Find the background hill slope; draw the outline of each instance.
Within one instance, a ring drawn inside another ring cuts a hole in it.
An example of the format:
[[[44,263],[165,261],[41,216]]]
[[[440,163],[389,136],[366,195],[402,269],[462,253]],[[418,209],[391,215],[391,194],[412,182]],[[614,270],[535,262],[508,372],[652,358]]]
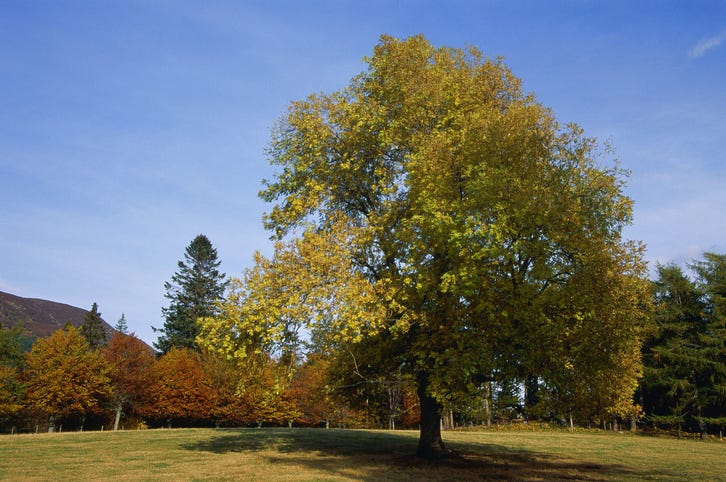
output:
[[[77,327],[82,324],[84,316],[88,310],[61,303],[41,299],[25,298],[0,291],[0,325],[10,327],[20,322],[30,335],[38,337],[46,337],[62,327],[68,322]],[[113,333],[113,328],[103,319],[104,324],[107,334]]]

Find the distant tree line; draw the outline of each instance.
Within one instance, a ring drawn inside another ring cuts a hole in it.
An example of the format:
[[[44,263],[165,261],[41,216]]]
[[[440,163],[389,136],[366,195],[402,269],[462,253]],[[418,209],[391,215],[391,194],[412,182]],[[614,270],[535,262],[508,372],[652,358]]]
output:
[[[104,347],[93,348],[78,328],[68,325],[45,339],[37,339],[28,353],[21,353],[18,347],[23,335],[20,327],[2,328],[0,334],[4,350],[0,365],[0,426],[6,432],[14,432],[104,429],[109,430],[154,427],[291,425],[301,426],[376,427],[385,409],[385,399],[371,396],[368,410],[352,409],[329,388],[326,377],[327,361],[313,357],[297,365],[291,373],[288,363],[261,356],[245,367],[211,354],[190,349],[173,347],[159,357],[134,335],[115,332]],[[410,426],[415,425],[415,413],[407,417]]]
[[[133,334],[128,334],[124,315],[108,340],[93,328],[101,317],[95,302],[79,329],[68,324],[48,338],[29,341],[21,326],[0,329],[0,425],[5,432],[133,428],[146,427],[287,425],[329,427],[417,428],[419,407],[414,381],[400,372],[376,373],[344,364],[313,349],[306,357],[296,353],[271,352],[259,338],[251,356],[238,360],[226,358],[202,347],[171,346],[165,354],[155,353]],[[558,410],[548,387],[536,380],[503,380],[481,384],[478,396],[454,401],[443,408],[444,427],[519,423],[539,421],[564,425],[620,427],[634,422],[642,429],[718,434],[726,425],[726,317],[726,255],[707,253],[689,266],[693,279],[678,265],[657,266],[657,279],[653,281],[652,318],[642,349],[644,367],[631,416]],[[229,310],[235,294],[234,282],[228,299],[218,303],[220,310]]]

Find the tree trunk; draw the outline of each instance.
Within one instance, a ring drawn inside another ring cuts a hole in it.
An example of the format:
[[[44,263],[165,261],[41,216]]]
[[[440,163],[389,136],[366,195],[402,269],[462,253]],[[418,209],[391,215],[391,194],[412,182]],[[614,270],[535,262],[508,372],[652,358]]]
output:
[[[700,438],[704,440],[708,439],[707,425],[706,424],[702,417],[702,410],[700,406],[697,407],[698,413],[698,417],[697,417],[699,428],[700,434]]]
[[[699,424],[700,438],[704,440],[708,439],[707,425],[706,424],[703,420],[699,418],[698,423]]]
[[[487,427],[491,427],[492,422],[491,403],[490,401],[491,397],[491,382],[487,382],[485,386],[486,386],[485,396],[484,399],[485,421]]]
[[[122,405],[120,402],[116,407],[116,411],[115,415],[114,426],[113,430],[117,432],[118,428],[120,421],[122,410]]]
[[[428,385],[428,378],[427,374],[420,374],[418,378],[418,393],[420,405],[420,437],[417,452],[417,456],[428,459],[438,459],[444,457],[447,453],[446,449],[441,436],[441,415],[442,405],[433,397],[427,393]]]
[[[535,419],[534,410],[539,400],[539,382],[537,376],[529,375],[525,378],[524,387],[524,410],[525,420],[530,421]]]

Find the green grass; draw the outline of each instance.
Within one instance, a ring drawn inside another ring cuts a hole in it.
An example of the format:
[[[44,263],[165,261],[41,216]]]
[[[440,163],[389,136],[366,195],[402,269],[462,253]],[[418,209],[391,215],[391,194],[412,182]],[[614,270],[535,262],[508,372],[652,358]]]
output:
[[[444,439],[460,456],[432,464],[413,457],[417,442],[417,433],[408,431],[331,430],[317,429],[266,429],[191,429],[16,435],[0,436],[0,480],[257,480],[261,481],[296,480],[558,480],[726,480],[726,443],[715,441],[707,442],[636,436],[610,433],[524,432],[445,432]]]

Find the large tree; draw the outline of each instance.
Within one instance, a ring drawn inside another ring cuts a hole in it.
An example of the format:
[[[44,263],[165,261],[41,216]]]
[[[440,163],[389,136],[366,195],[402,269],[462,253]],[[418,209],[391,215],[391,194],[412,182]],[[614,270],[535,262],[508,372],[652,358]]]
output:
[[[170,300],[169,306],[162,309],[165,320],[163,328],[154,330],[162,333],[154,346],[164,354],[174,347],[198,349],[195,340],[198,333],[198,319],[217,314],[217,304],[223,297],[227,282],[224,274],[218,270],[221,263],[218,259],[216,250],[205,235],[200,234],[194,238],[185,250],[185,260],[178,262],[178,270],[172,277],[171,282],[165,282],[166,297]]]
[[[485,59],[477,49],[434,48],[421,35],[404,40],[384,36],[367,62],[368,68],[342,90],[293,102],[274,132],[269,151],[272,164],[280,168],[274,178],[267,181],[261,197],[275,205],[264,221],[281,241],[271,261],[261,258],[247,276],[241,315],[210,321],[202,334],[219,339],[218,348],[234,354],[267,325],[285,341],[294,340],[298,326],[306,324],[325,349],[347,362],[351,375],[361,380],[377,373],[400,373],[416,382],[421,414],[418,455],[435,458],[447,453],[440,432],[441,407],[478,390],[491,380],[537,380],[542,386],[563,386],[562,407],[576,398],[601,411],[619,410],[630,398],[640,371],[638,354],[646,287],[640,246],[623,241],[620,230],[631,221],[631,201],[622,192],[625,173],[604,158],[609,153],[574,125],[560,126],[551,112],[521,90],[520,82],[500,60]]]

